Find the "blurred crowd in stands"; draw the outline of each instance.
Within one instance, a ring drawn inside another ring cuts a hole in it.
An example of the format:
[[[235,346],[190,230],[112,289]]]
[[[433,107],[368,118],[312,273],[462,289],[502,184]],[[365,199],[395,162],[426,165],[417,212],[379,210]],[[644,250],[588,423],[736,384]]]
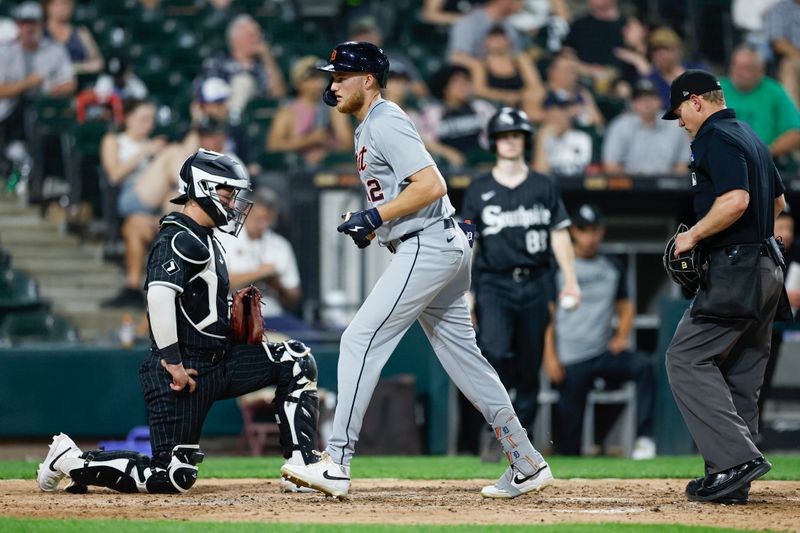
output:
[[[239,157],[260,184],[265,174],[338,167],[352,170],[354,122],[320,101],[327,78],[317,70],[337,41],[368,40],[384,47],[392,65],[386,96],[406,109],[446,176],[490,163],[485,132],[486,121],[501,104],[522,108],[537,126],[531,166],[556,177],[598,173],[656,176],[686,172],[690,156],[687,132],[660,120],[672,80],[688,68],[710,68],[721,75],[727,102],[770,146],[780,170],[796,172],[800,142],[800,0],[746,0],[691,2],[672,0],[401,0],[397,1],[227,0],[45,0],[0,4],[0,173],[5,188],[33,202],[59,201],[80,229],[96,226],[122,243],[127,285],[108,305],[141,305],[143,263],[161,215],[170,208],[181,161],[200,146]],[[298,301],[300,284],[292,250],[270,229],[278,217],[269,189],[261,195],[263,211],[243,238],[264,241],[264,254],[244,260],[242,283],[269,280],[274,301],[291,310]]]

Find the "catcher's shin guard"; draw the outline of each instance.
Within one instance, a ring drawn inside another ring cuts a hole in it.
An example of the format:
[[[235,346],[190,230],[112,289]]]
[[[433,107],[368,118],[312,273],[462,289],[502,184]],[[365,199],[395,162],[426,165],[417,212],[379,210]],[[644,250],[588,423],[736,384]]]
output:
[[[70,492],[80,492],[75,490],[75,486],[80,487],[85,491],[85,486],[101,486],[125,493],[146,492],[146,483],[151,474],[151,458],[139,453],[130,451],[112,451],[93,450],[84,453],[81,457],[83,464],[80,468],[71,469],[67,474],[72,478],[73,484]]]
[[[73,482],[68,492],[84,493],[87,486],[101,486],[125,493],[143,492],[172,494],[186,491],[195,483],[197,476],[197,465],[204,459],[198,445],[178,445],[169,453],[160,454],[152,459],[140,453],[128,451],[107,451],[97,450],[84,453],[81,457],[83,465],[68,472]]]
[[[317,366],[309,348],[299,341],[292,340],[282,343],[265,343],[265,348],[272,359],[282,364],[275,400],[276,416],[280,431],[280,441],[285,459],[290,460],[294,457],[297,462],[301,458],[305,465],[316,461],[313,452],[316,448],[318,441],[317,427],[319,408],[317,389]]]
[[[498,412],[492,425],[496,435],[510,464],[521,473],[526,476],[533,476],[545,462],[542,456],[533,446],[529,439],[526,431],[521,425],[515,413],[510,408],[503,408]]]

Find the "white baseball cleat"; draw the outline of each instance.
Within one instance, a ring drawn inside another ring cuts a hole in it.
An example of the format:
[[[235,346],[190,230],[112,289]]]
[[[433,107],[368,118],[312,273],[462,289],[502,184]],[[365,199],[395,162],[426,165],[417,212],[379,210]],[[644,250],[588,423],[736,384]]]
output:
[[[503,475],[495,484],[484,487],[481,491],[481,495],[486,498],[514,498],[523,494],[535,491],[540,491],[549,486],[554,485],[554,479],[550,468],[547,463],[543,463],[534,475],[525,477],[512,467],[509,467]]]
[[[308,487],[299,486],[291,481],[282,477],[279,480],[279,487],[281,492],[286,493],[313,493],[318,491]]]
[[[78,457],[83,453],[73,441],[64,432],[54,436],[47,455],[37,470],[37,479],[39,487],[43,491],[50,492],[56,490],[60,482],[67,474],[59,468],[65,457]]]
[[[321,453],[319,461],[308,465],[284,464],[280,470],[282,477],[300,486],[314,489],[341,500],[348,497],[350,482],[350,467],[334,463],[327,451]]]

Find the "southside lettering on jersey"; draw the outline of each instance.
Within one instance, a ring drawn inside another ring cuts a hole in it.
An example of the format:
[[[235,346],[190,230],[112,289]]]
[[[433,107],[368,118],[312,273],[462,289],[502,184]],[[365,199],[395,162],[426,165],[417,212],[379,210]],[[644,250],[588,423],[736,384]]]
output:
[[[525,181],[514,189],[510,189],[497,182],[489,172],[477,177],[468,188],[464,196],[463,218],[472,220],[476,224],[479,244],[475,265],[479,271],[507,272],[517,267],[527,267],[533,269],[550,268],[550,231],[567,227],[570,221],[556,186],[547,176],[531,171]]]
[[[522,206],[512,211],[504,211],[501,205],[487,205],[482,209],[480,218],[486,226],[481,233],[481,236],[495,235],[505,228],[537,226],[545,225],[549,227],[551,218],[551,210],[538,204],[528,209]]]

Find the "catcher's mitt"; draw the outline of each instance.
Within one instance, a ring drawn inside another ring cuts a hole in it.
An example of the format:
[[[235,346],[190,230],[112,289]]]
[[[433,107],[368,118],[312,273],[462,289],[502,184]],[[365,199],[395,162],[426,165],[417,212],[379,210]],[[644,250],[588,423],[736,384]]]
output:
[[[244,344],[261,344],[264,332],[261,308],[261,293],[255,286],[251,285],[234,293],[231,307],[231,320],[230,339],[233,345]]]
[[[702,253],[701,248],[696,245],[691,251],[681,253],[677,258],[674,254],[676,237],[683,232],[688,231],[688,227],[684,224],[680,224],[672,237],[667,243],[662,260],[665,271],[672,281],[680,285],[685,297],[690,298],[696,294],[700,287],[703,275],[707,269],[708,264]]]

